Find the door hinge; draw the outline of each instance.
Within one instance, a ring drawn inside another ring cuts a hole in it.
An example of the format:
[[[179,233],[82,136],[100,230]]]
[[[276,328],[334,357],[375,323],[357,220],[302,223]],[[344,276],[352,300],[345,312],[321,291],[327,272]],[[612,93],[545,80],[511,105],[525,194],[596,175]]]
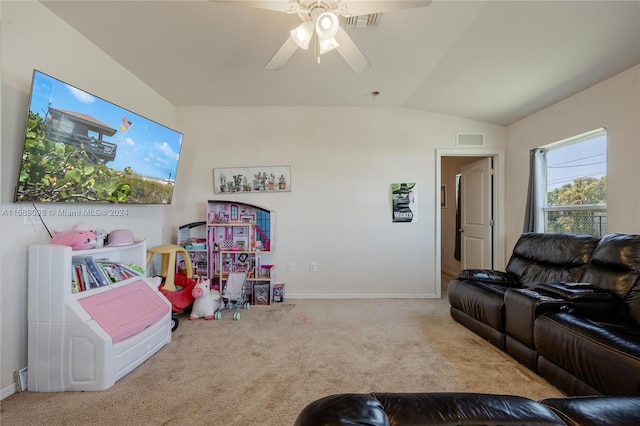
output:
[[[496,169],[493,168],[489,169],[489,174],[492,176],[496,175],[495,174],[495,170]]]
[[[489,226],[494,226],[495,224],[495,223],[494,219],[490,219],[489,224]]]

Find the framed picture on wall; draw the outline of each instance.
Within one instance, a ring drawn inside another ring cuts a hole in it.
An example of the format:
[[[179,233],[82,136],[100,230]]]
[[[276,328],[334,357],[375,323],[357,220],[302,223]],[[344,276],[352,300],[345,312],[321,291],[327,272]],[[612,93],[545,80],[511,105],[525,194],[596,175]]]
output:
[[[392,183],[391,186],[392,212],[392,219],[393,223],[409,223],[418,221],[418,211],[417,188],[417,184],[414,182],[403,182],[399,183]]]
[[[448,185],[444,184],[442,186],[441,184],[440,202],[441,208],[447,208],[447,186]]]
[[[290,166],[265,166],[261,167],[214,168],[214,193],[264,193],[287,192],[291,192],[291,173]]]

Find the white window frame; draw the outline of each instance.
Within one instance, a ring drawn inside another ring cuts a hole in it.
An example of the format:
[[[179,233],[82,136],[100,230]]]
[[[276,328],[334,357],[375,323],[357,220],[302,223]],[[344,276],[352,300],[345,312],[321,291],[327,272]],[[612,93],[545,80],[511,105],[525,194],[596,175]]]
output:
[[[606,141],[607,131],[604,127],[555,142],[541,147],[540,151],[540,155],[536,157],[535,168],[532,172],[537,174],[536,196],[538,200],[538,205],[542,207],[536,211],[536,228],[535,232],[549,232],[547,226],[547,213],[555,211],[568,211],[567,206],[549,206],[547,202],[548,200],[548,172],[547,153],[552,150],[572,144],[577,144],[604,136]],[[570,210],[575,211],[582,210],[592,210],[606,213],[606,200],[604,204],[590,205],[572,205]]]

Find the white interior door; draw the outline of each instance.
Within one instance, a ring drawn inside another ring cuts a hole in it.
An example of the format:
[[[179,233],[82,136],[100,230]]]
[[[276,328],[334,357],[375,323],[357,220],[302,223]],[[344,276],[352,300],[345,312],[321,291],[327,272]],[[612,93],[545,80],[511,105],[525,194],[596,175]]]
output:
[[[493,269],[493,240],[492,236],[493,228],[492,205],[492,157],[487,157],[466,166],[462,167],[461,176],[461,263],[462,269]]]

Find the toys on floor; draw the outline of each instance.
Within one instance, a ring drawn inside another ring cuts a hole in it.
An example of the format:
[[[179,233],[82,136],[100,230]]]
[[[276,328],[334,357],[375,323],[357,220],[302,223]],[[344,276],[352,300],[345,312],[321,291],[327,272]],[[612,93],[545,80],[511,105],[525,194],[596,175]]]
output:
[[[192,291],[192,295],[194,299],[193,305],[190,316],[190,320],[194,320],[199,318],[203,318],[207,320],[213,320],[215,313],[219,310],[222,305],[221,297],[219,292],[211,289],[210,280],[205,278],[198,281]]]
[[[155,276],[150,278],[158,289],[172,305],[172,317],[171,328],[172,332],[178,328],[179,322],[178,314],[180,314],[189,310],[194,301],[192,291],[198,281],[193,278],[189,278],[182,274],[175,274],[175,290],[168,290],[164,288],[164,281],[162,276]],[[144,269],[140,271],[144,274]]]
[[[240,320],[241,315],[239,309],[241,306],[249,310],[250,304],[246,295],[244,287],[247,275],[247,272],[230,272],[228,275],[227,280],[224,286],[222,294],[222,307],[225,309],[234,309],[235,311],[233,317],[234,320]],[[217,320],[221,318],[221,313],[219,310],[215,315]]]

